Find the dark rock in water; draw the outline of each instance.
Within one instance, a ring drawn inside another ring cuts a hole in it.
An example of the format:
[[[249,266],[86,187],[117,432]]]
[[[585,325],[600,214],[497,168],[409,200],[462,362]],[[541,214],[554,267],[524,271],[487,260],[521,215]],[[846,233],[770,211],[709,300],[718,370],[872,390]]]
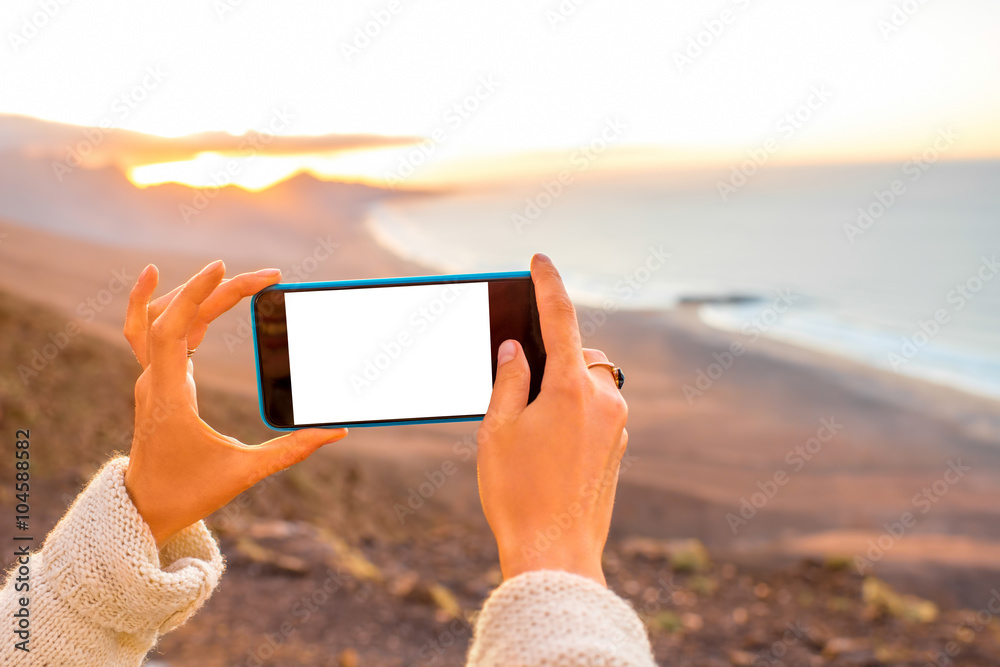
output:
[[[763,297],[755,295],[732,294],[728,295],[719,295],[683,296],[677,302],[682,305],[705,305],[709,304],[722,305],[736,305],[763,301]]]

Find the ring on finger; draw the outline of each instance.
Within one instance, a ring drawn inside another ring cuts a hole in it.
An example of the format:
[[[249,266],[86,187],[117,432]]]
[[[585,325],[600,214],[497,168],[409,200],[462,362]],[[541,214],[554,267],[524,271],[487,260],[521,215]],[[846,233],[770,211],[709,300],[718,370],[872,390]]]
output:
[[[599,361],[587,364],[587,369],[597,366],[607,367],[613,375],[617,388],[621,389],[624,383],[625,379],[622,369],[610,362]]]

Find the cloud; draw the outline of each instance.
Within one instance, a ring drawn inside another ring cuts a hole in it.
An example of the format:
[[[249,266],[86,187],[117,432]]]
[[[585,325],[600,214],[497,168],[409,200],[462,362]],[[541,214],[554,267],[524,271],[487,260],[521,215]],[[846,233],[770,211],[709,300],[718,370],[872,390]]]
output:
[[[0,115],[0,152],[14,152],[30,158],[64,160],[71,154],[80,159],[85,166],[95,168],[114,165],[124,169],[146,164],[190,160],[202,152],[240,155],[254,138],[252,133],[237,136],[223,132],[209,132],[171,138],[114,128],[90,127],[53,122],[26,116]],[[268,141],[252,143],[258,154],[274,156],[309,154],[329,154],[362,149],[412,145],[423,140],[418,137],[387,136],[368,134],[330,134],[318,136],[275,136]]]

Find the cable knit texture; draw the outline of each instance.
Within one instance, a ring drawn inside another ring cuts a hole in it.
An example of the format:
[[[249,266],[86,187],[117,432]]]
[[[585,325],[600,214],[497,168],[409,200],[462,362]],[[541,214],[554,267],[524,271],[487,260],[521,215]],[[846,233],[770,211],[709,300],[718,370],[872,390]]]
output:
[[[117,458],[104,465],[46,539],[43,549],[30,555],[30,591],[17,593],[10,579],[0,594],[0,610],[10,631],[0,647],[1,665],[126,666],[140,665],[146,653],[153,647],[159,635],[183,623],[200,607],[216,587],[225,566],[217,544],[202,521],[180,532],[158,550],[151,532],[132,502],[123,483],[128,458]],[[13,613],[19,608],[18,597],[28,596],[31,624],[30,653],[15,649],[11,640]]]
[[[582,576],[559,571],[537,571],[523,574],[508,580],[490,596],[477,620],[475,640],[470,648],[468,664],[479,666],[510,665],[533,666],[537,665],[646,666],[655,665],[644,626],[631,606],[608,589]]]
[[[160,635],[185,622],[212,593],[225,567],[217,543],[202,522],[183,530],[158,550],[151,532],[132,503],[123,483],[128,458],[110,460],[87,486],[47,538],[42,549],[30,555],[30,592],[15,592],[13,575],[0,593],[0,604],[5,638],[0,645],[0,666],[131,667],[139,666]],[[633,609],[615,594],[586,578],[564,572],[546,571],[523,574],[504,583],[491,595],[479,617],[468,659],[469,665],[584,665],[589,666],[654,665],[645,629]],[[13,630],[19,597],[30,597],[30,653],[15,649]]]

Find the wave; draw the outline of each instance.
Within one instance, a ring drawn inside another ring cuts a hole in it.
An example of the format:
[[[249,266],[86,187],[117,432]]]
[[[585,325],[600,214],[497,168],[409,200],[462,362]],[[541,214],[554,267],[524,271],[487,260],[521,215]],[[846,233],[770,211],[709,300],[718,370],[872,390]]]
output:
[[[940,343],[919,331],[907,334],[876,328],[872,325],[814,307],[797,307],[769,325],[760,320],[766,306],[759,300],[735,304],[715,303],[702,304],[698,309],[699,319],[717,330],[745,333],[749,329],[771,339],[855,360],[872,366],[983,396],[1000,399],[1000,358],[992,358],[954,346]]]

